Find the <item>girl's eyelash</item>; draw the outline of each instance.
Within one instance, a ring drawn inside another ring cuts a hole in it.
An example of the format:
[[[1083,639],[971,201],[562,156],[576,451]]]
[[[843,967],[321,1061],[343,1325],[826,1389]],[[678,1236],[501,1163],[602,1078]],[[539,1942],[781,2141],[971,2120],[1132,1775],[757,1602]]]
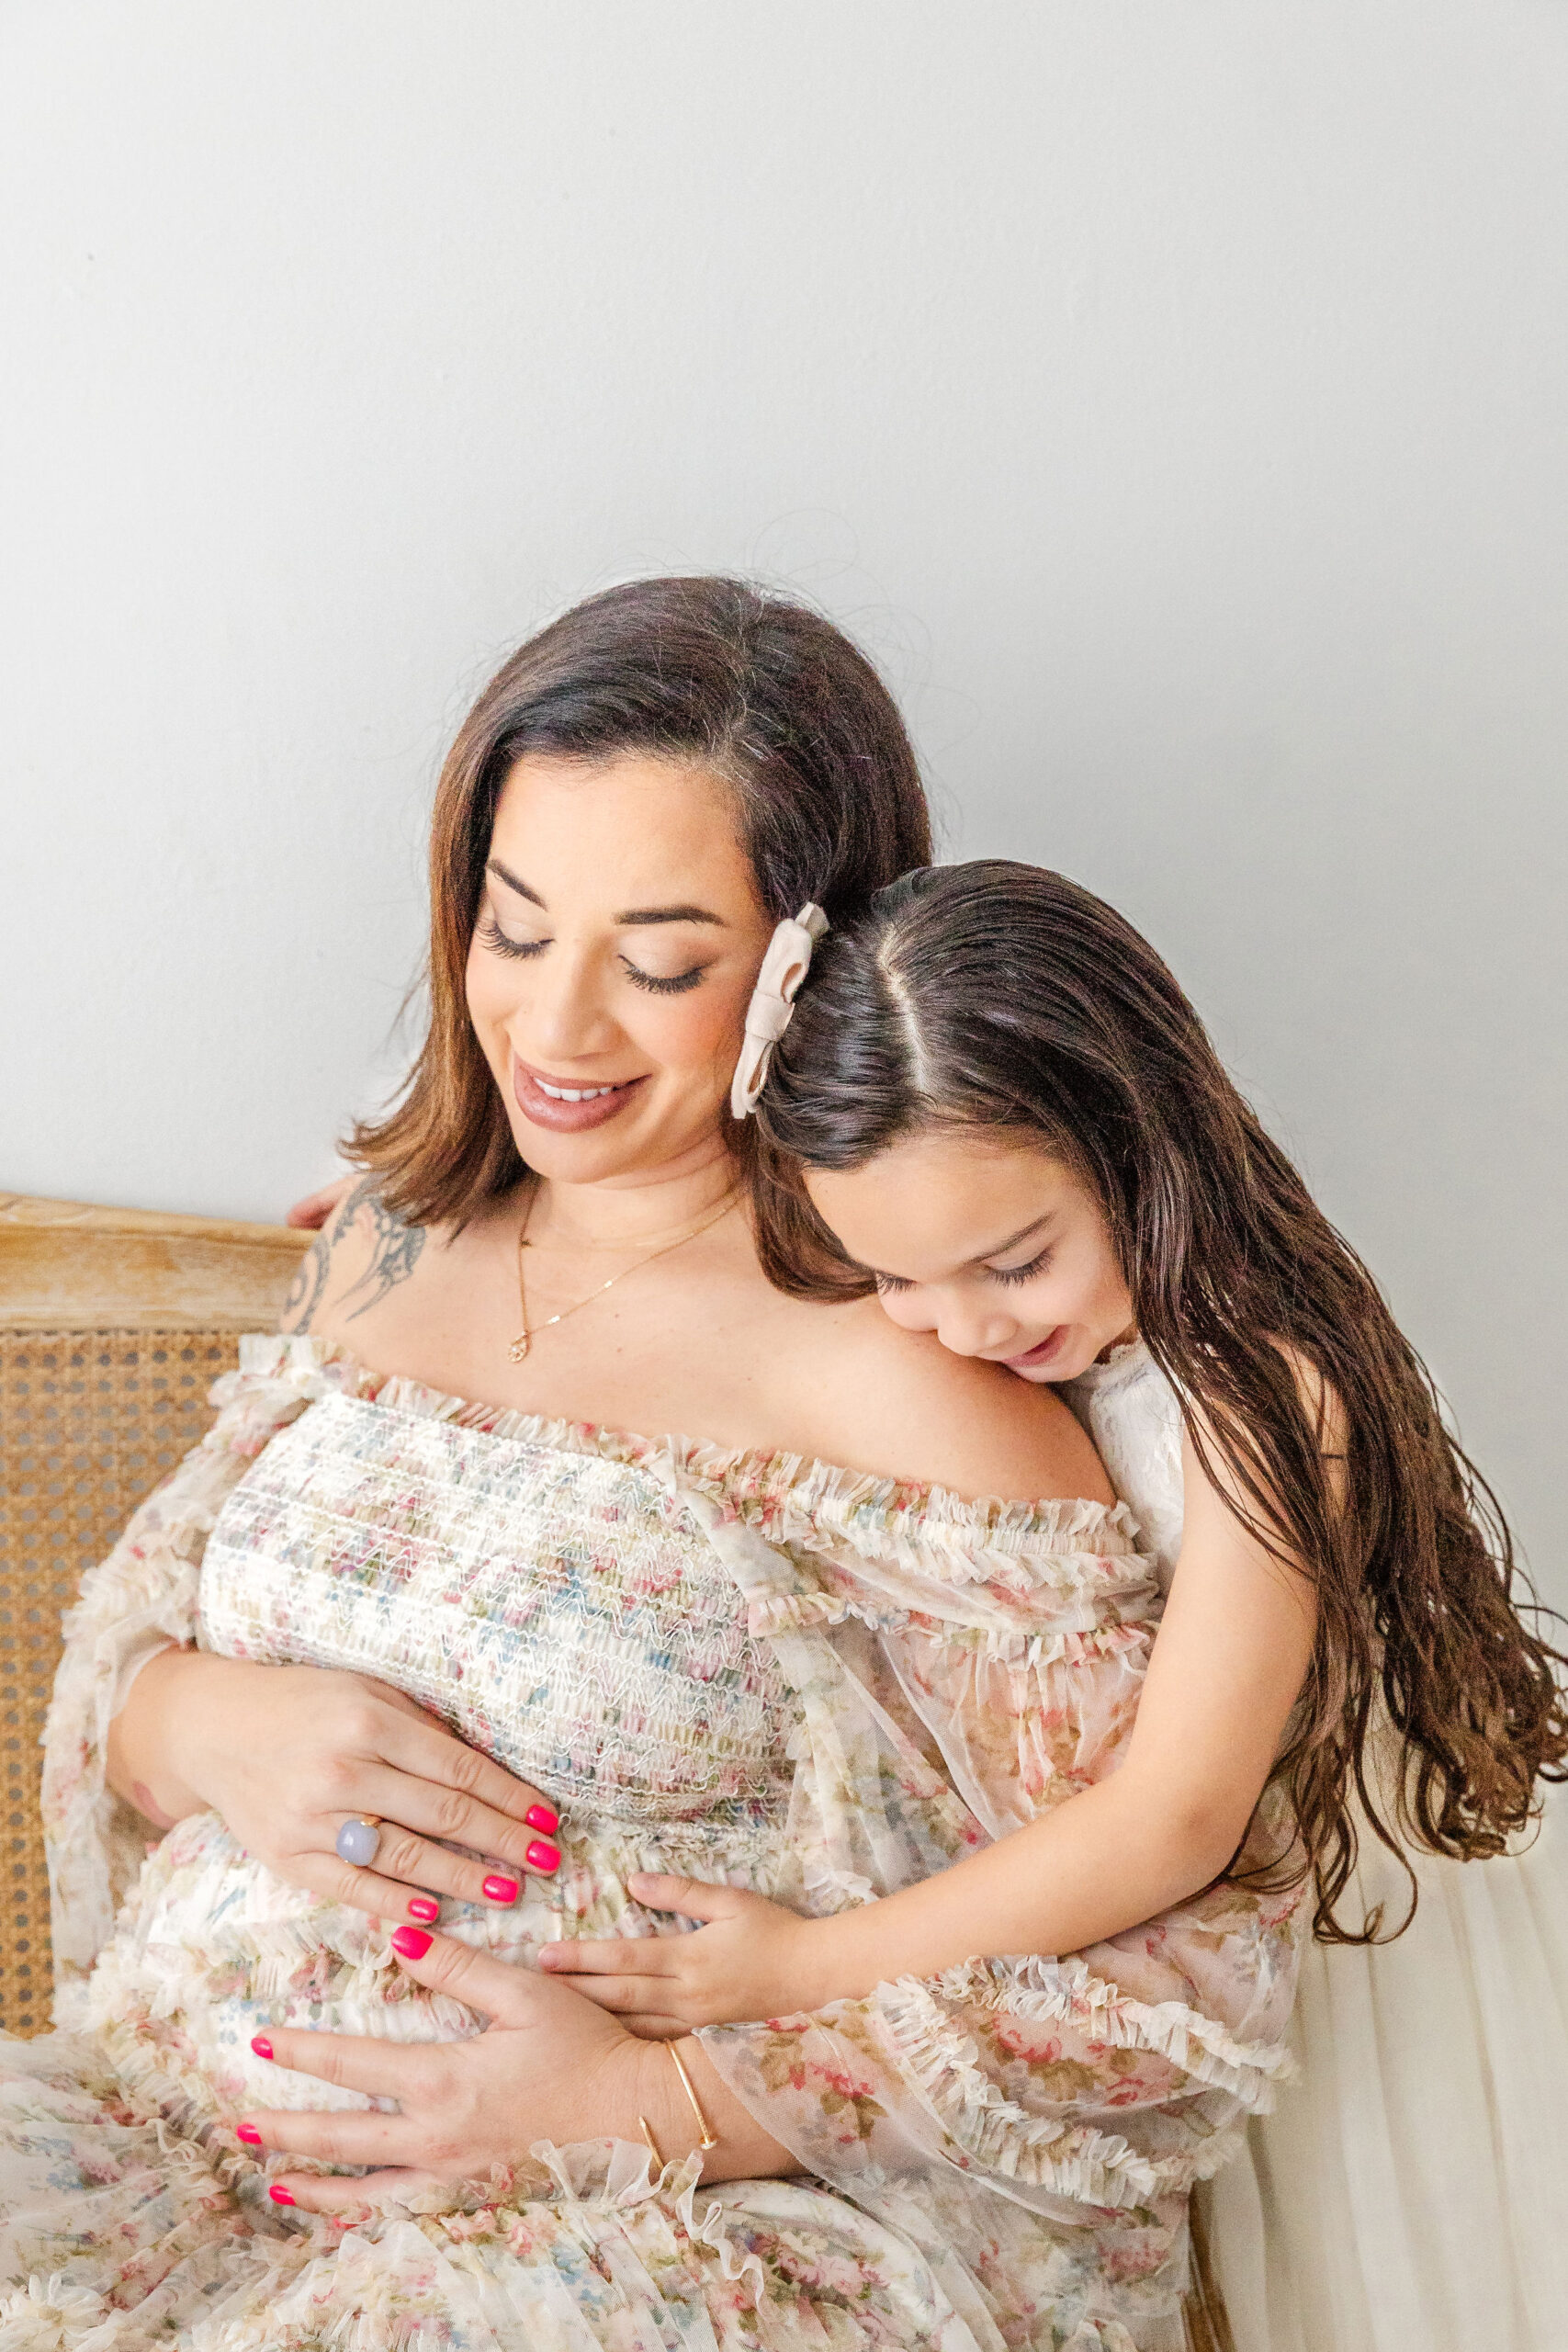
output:
[[[515,959],[524,959],[537,956],[548,943],[545,941],[520,942],[511,939],[500,928],[492,914],[486,914],[479,925],[479,934],[485,944],[504,956]]]
[[[1043,1271],[1050,1261],[1053,1252],[1051,1248],[1046,1248],[1037,1254],[1035,1258],[1022,1266],[1008,1269],[991,1268],[987,1269],[993,1279],[1005,1285],[1020,1284],[1027,1282]]]
[[[649,975],[622,957],[625,968],[633,984],[649,992],[663,994],[672,994],[685,992],[698,984],[704,975],[705,967],[696,966],[684,973],[671,977]]]
[[[873,1276],[879,1295],[901,1292],[912,1287],[908,1280],[878,1272]]]

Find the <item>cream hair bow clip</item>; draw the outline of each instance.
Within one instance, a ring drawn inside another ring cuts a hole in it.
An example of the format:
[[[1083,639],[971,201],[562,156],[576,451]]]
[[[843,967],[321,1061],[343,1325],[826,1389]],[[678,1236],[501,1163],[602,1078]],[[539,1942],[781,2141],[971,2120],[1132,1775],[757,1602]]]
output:
[[[774,1046],[785,1032],[794,1014],[795,997],[809,969],[816,944],[831,927],[820,906],[808,902],[795,919],[782,921],[773,931],[746,1014],[744,1042],[732,1082],[730,1108],[737,1120],[751,1115],[765,1084]]]

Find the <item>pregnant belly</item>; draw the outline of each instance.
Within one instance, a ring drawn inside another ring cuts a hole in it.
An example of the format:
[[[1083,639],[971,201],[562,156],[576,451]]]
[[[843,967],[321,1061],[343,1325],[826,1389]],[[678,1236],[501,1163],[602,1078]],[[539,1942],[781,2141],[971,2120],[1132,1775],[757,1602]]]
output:
[[[483,2021],[463,2005],[413,1984],[389,1953],[390,1923],[316,1897],[284,1882],[242,1849],[215,1813],[180,1822],[150,1857],[89,1982],[88,2016],[136,2103],[188,2131],[254,2108],[361,2108],[377,2103],[256,2058],[250,2039],[276,2027],[302,2027],[407,2042],[460,2039],[481,2030]],[[516,1966],[533,1967],[541,1943],[564,1938],[636,1936],[679,1931],[671,1916],[648,1913],[626,1894],[626,1880],[637,1870],[669,1871],[789,1898],[782,1828],[668,1824],[650,1829],[562,1827],[562,1868],[549,1880],[525,1878],[518,1905],[505,1908],[446,1903],[441,1930]]]

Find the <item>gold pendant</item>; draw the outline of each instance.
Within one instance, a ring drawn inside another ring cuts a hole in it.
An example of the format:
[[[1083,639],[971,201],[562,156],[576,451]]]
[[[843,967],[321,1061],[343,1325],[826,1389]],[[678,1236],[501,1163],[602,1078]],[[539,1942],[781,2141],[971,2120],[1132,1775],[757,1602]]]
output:
[[[529,1354],[531,1343],[531,1334],[525,1329],[511,1344],[508,1351],[511,1362],[515,1364],[521,1364]]]

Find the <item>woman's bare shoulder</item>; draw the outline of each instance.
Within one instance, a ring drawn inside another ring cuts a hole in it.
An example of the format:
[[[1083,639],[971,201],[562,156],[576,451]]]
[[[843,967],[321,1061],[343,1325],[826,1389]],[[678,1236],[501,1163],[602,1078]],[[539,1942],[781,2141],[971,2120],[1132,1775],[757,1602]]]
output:
[[[1021,1381],[999,1366],[953,1355],[930,1335],[909,1333],[894,1325],[874,1299],[828,1311],[833,1329],[816,1334],[811,1450],[821,1459],[949,1488],[969,1498],[998,1496],[1008,1499],[1080,1498],[1112,1504],[1116,1498],[1096,1450],[1064,1402],[1049,1388]]]
[[[301,1264],[279,1322],[284,1332],[310,1333],[355,1350],[361,1336],[353,1327],[414,1275],[432,1236],[429,1228],[403,1222],[380,1198],[380,1178],[370,1174],[355,1184],[326,1222]]]

